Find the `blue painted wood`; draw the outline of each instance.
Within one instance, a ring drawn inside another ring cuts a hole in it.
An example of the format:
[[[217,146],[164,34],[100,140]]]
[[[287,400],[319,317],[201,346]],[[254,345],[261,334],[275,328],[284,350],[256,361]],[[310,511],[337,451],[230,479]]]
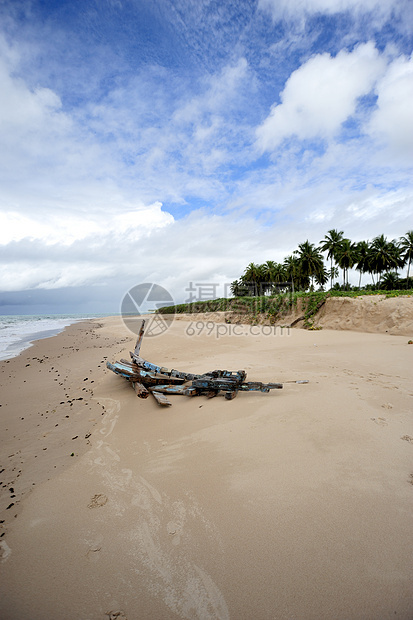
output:
[[[142,369],[151,370],[155,371],[157,373],[173,377],[181,378],[187,381],[192,380],[195,378],[199,378],[203,375],[198,375],[196,374],[183,372],[173,369],[169,369],[152,363],[142,358],[131,353],[132,360]]]
[[[139,374],[134,371],[130,368],[118,362],[113,363],[107,362],[106,364],[107,368],[111,370],[115,373],[124,377],[127,379],[139,379]]]
[[[151,391],[156,391],[162,393],[164,393],[174,395],[185,395],[186,390],[185,386],[180,386],[167,384],[163,385],[159,384],[148,388],[150,392]]]
[[[106,365],[109,369],[131,381],[138,395],[145,398],[151,392],[160,405],[171,405],[165,394],[185,395],[190,396],[204,394],[210,398],[215,396],[221,391],[225,393],[225,398],[229,400],[233,399],[239,391],[258,391],[266,393],[273,389],[283,389],[283,383],[246,382],[247,374],[245,370],[232,371],[224,370],[215,370],[202,374],[187,373],[153,364],[140,356],[140,350],[144,333],[145,322],[143,320],[134,352],[130,353],[132,361],[122,360],[113,364],[108,361]],[[184,385],[190,381],[191,385]]]

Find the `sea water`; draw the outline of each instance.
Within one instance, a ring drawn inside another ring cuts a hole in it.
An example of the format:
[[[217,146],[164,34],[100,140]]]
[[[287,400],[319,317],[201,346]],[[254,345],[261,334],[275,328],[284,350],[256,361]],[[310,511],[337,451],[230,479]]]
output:
[[[61,332],[66,327],[74,323],[87,319],[95,318],[107,315],[86,314],[82,315],[76,314],[51,314],[49,315],[0,315],[0,360],[8,359],[17,355],[30,346],[33,341],[53,336]]]

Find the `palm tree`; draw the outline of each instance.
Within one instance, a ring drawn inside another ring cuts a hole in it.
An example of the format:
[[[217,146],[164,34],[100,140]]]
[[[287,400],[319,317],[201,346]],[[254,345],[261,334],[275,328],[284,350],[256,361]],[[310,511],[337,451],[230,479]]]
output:
[[[277,263],[270,260],[261,265],[262,272],[262,276],[264,281],[263,285],[265,289],[271,291],[272,287],[277,271]]]
[[[259,285],[264,281],[263,274],[263,270],[262,265],[259,265],[252,262],[247,267],[242,277],[243,283],[251,283],[253,286],[253,295],[258,296]]]
[[[296,289],[300,288],[300,284],[301,284],[300,280],[301,276],[300,272],[300,268],[298,260],[295,256],[291,255],[285,258],[283,263],[283,267],[285,271],[286,280],[292,282],[293,288],[293,292],[295,288]]]
[[[330,283],[332,283],[336,277],[337,278],[339,275],[339,270],[337,266],[333,266],[328,270],[327,271],[327,276],[329,280],[330,278]]]
[[[293,252],[297,256],[300,269],[302,275],[311,278],[311,286],[313,286],[314,277],[322,277],[324,273],[324,265],[322,256],[320,250],[313,244],[307,240],[303,243],[299,244],[298,249]]]
[[[360,288],[361,284],[362,275],[368,271],[369,271],[370,261],[370,246],[368,241],[359,241],[356,246],[357,258],[356,257],[357,263],[355,267],[360,273],[359,283],[358,287]]]
[[[332,288],[333,277],[332,275],[333,263],[333,259],[335,260],[337,251],[341,244],[343,239],[343,231],[337,231],[336,228],[328,231],[324,238],[320,243],[320,248],[322,252],[327,252],[327,259],[330,259],[330,288]]]
[[[271,261],[266,261],[262,266],[264,276],[268,282],[273,282],[274,280],[275,275],[277,271],[277,263],[274,261],[269,260]]]
[[[324,266],[322,270],[323,271],[321,271],[315,275],[315,280],[317,284],[321,287],[325,287],[324,286],[328,281],[330,273],[329,274],[330,270],[326,270]]]
[[[235,298],[236,297],[247,296],[249,291],[248,292],[248,287],[243,281],[243,280],[242,276],[239,280],[235,280],[231,283],[230,288],[231,292]]]
[[[403,254],[403,258],[404,262],[408,264],[407,277],[407,288],[409,288],[409,277],[410,267],[413,255],[413,230],[409,230],[405,236],[401,237],[399,247]]]
[[[379,284],[379,288],[383,290],[398,290],[400,287],[400,279],[396,271],[387,271],[380,280]]]
[[[274,284],[280,283],[286,281],[286,273],[285,269],[283,265],[274,261],[268,261],[262,265],[263,277],[266,284],[268,283],[267,288],[271,290]]]
[[[387,239],[382,233],[382,235],[375,237],[370,247],[371,266],[378,276],[379,281],[383,271],[388,271],[391,269],[396,269],[402,266],[404,261],[401,256],[401,252],[395,240],[387,241]]]
[[[277,284],[284,282],[287,280],[286,275],[286,271],[282,263],[276,263],[276,267],[273,274],[274,282]]]
[[[343,283],[344,287],[348,287],[348,275],[349,269],[351,269],[356,261],[357,254],[356,253],[356,244],[352,242],[348,239],[343,239],[340,246],[337,250],[336,259],[340,267],[343,271]]]

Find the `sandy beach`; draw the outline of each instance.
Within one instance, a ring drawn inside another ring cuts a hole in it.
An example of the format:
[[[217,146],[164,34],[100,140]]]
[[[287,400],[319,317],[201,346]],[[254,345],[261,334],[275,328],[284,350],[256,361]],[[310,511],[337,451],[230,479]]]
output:
[[[127,381],[106,369],[106,362],[128,357],[136,338],[116,316],[72,325],[59,335],[38,342],[17,357],[0,363],[0,482],[0,617],[4,620],[206,619],[233,620],[380,620],[413,618],[413,348],[407,335],[326,330],[314,331],[233,325],[189,330],[190,321],[174,321],[164,335],[144,338],[141,355],[166,367],[202,373],[212,369],[247,370],[248,380],[286,382],[283,389],[267,393],[241,393],[234,399],[172,396],[172,408],[161,408],[152,397],[139,400]],[[286,383],[308,378],[309,384]]]

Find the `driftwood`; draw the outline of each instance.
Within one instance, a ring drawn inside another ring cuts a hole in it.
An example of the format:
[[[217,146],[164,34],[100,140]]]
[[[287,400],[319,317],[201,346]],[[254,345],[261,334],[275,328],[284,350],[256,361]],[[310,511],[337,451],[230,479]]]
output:
[[[144,334],[145,321],[143,319],[134,352],[130,353],[131,361],[122,359],[114,364],[107,362],[107,367],[115,373],[125,378],[130,382],[138,397],[147,398],[151,393],[160,406],[169,406],[173,404],[168,400],[167,395],[183,395],[187,396],[206,395],[209,399],[223,392],[227,400],[232,400],[239,391],[258,391],[266,393],[273,389],[283,389],[283,383],[245,382],[247,374],[244,370],[233,371],[223,370],[216,370],[201,374],[184,372],[159,366],[148,361],[140,356],[140,350]],[[306,379],[294,383],[307,383]]]

